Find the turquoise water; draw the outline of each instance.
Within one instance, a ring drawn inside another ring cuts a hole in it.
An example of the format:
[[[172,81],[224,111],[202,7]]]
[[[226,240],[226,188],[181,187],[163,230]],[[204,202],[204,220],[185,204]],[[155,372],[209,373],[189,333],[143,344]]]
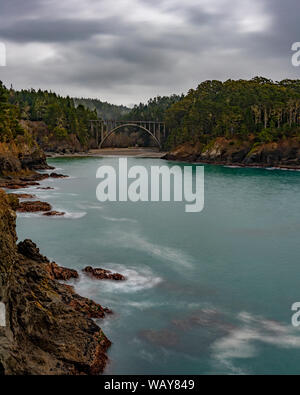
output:
[[[263,374],[298,374],[300,370],[300,330],[291,326],[291,305],[300,300],[300,212],[299,207],[300,185],[300,173],[291,171],[229,168],[219,166],[205,166],[205,208],[202,213],[186,214],[182,203],[98,203],[95,193],[98,181],[95,176],[99,165],[117,164],[117,158],[62,158],[48,161],[60,172],[70,175],[70,179],[44,180],[42,186],[53,186],[54,190],[38,191],[34,188],[25,190],[35,192],[39,198],[52,204],[55,209],[68,212],[65,218],[47,218],[36,215],[22,215],[18,217],[18,234],[20,239],[31,238],[39,245],[43,254],[62,265],[80,270],[88,265],[119,271],[128,277],[127,282],[95,281],[82,276],[74,284],[79,293],[113,309],[114,315],[98,322],[113,343],[109,353],[110,361],[106,374]],[[129,165],[137,164],[146,166],[175,163],[152,159],[131,159]]]

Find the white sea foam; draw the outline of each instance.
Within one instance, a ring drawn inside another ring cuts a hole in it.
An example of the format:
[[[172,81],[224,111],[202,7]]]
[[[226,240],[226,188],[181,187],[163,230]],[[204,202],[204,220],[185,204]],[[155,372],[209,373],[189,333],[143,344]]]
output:
[[[147,267],[141,267],[138,269],[131,267],[127,267],[123,265],[108,263],[101,263],[101,267],[108,269],[114,272],[120,272],[126,277],[126,281],[120,281],[106,280],[98,281],[90,278],[84,275],[80,277],[80,281],[76,286],[77,290],[89,295],[89,296],[93,296],[99,293],[99,286],[101,290],[106,296],[110,293],[135,293],[144,290],[153,288],[163,281],[160,277],[156,275]]]
[[[60,218],[73,219],[78,219],[82,218],[87,215],[87,212],[67,212],[69,211],[65,212],[65,215],[60,217]],[[62,211],[64,212],[64,210],[59,210]]]
[[[82,209],[92,209],[103,210],[103,206],[101,206],[97,204],[93,205],[94,204],[90,204],[86,202],[81,203],[77,204],[77,208],[78,207]]]
[[[189,255],[185,253],[180,249],[153,243],[144,238],[135,232],[114,232],[115,238],[108,237],[109,240],[118,240],[119,246],[127,248],[129,247],[148,254],[159,259],[175,264],[174,267],[180,269],[176,264],[188,268],[192,266],[193,260]]]
[[[49,199],[53,198],[53,196],[49,194],[46,194],[38,192],[39,193],[35,193],[35,195],[37,198],[45,200],[45,199]]]
[[[137,223],[137,221],[133,219],[127,218],[123,218],[119,217],[121,218],[109,217],[103,216],[102,218],[108,221],[115,222],[126,222]]]
[[[44,216],[44,212],[24,213],[17,213],[17,216],[21,218],[38,218],[57,219],[79,219],[84,217],[87,213],[85,212],[65,212],[64,210],[54,209],[56,211],[62,212],[66,213],[62,216],[48,216],[50,217]]]
[[[275,347],[287,349],[292,348],[300,349],[300,335],[295,328],[273,321],[268,320],[262,317],[252,315],[246,312],[242,312],[237,317],[240,321],[242,325],[238,328],[233,330],[227,335],[216,341],[212,346],[213,354],[213,358],[218,365],[229,370],[233,373],[240,374],[244,372],[234,364],[234,360],[238,358],[244,358],[242,359],[252,358],[259,355],[260,350],[257,343],[265,343]]]

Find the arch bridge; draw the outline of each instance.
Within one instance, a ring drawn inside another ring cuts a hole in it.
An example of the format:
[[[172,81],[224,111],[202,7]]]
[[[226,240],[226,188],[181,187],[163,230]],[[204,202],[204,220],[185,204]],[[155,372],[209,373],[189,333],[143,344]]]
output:
[[[164,122],[148,121],[127,121],[105,120],[90,120],[90,126],[92,135],[94,135],[98,145],[100,149],[101,148],[106,139],[116,132],[122,128],[129,127],[135,127],[146,132],[150,135],[160,148],[162,147],[162,144],[166,137],[166,127]]]

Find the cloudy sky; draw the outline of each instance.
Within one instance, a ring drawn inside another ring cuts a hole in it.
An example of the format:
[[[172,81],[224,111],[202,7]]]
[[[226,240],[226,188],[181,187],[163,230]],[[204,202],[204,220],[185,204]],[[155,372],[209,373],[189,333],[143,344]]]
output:
[[[50,89],[64,95],[95,97],[118,104],[131,104],[146,100],[153,96],[184,92],[206,79],[250,78],[256,75],[262,75],[276,80],[286,78],[300,78],[300,69],[291,65],[291,44],[300,40],[300,0],[83,0],[0,0],[0,42],[5,43],[7,50],[7,67],[0,67],[0,79],[7,85],[13,84],[15,88],[35,88]]]

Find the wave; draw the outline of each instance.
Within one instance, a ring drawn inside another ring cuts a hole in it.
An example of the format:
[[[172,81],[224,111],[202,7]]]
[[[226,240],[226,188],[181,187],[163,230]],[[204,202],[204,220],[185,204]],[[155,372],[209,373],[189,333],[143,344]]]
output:
[[[103,206],[90,204],[87,202],[82,202],[78,204],[77,203],[77,207],[81,208],[82,209],[93,209],[102,210],[103,208]]]
[[[87,212],[71,212],[65,211],[65,215],[57,218],[74,219],[78,219],[82,218],[87,215]],[[60,210],[63,211],[65,210]]]
[[[24,213],[17,213],[17,216],[21,218],[38,218],[57,219],[78,219],[82,218],[88,214],[85,212],[66,212],[67,211],[57,209],[56,211],[64,212],[66,213],[62,216],[52,216],[48,217],[44,215],[44,212]]]
[[[115,222],[126,222],[137,223],[137,220],[132,219],[128,218],[119,218],[109,217],[103,216],[102,218],[108,221]]]
[[[258,316],[254,316],[246,312],[242,312],[236,317],[242,324],[240,327],[233,330],[227,335],[216,341],[212,346],[213,358],[218,365],[229,370],[233,373],[237,374],[250,373],[243,371],[233,363],[235,359],[243,359],[252,358],[258,356],[261,350],[256,343],[263,343],[271,345],[275,347],[287,349],[291,348],[300,349],[300,337],[299,332],[294,328],[275,321],[268,320],[263,317]]]
[[[135,293],[144,290],[150,289],[156,286],[164,280],[156,275],[147,267],[143,267],[138,269],[131,267],[122,266],[124,265],[104,263],[100,266],[110,270],[122,273],[126,277],[126,281],[98,280],[91,279],[85,276],[81,276],[79,282],[76,286],[80,292],[88,293],[94,295],[99,294],[99,287],[101,287],[101,292],[104,292],[106,295],[110,293]]]
[[[114,232],[114,236],[113,240],[118,240],[119,245],[126,248],[130,247],[154,257],[168,262],[174,263],[187,268],[191,267],[193,265],[193,261],[192,257],[188,255],[180,249],[161,245],[150,242],[150,241],[134,232]],[[176,268],[179,266],[175,266]]]

